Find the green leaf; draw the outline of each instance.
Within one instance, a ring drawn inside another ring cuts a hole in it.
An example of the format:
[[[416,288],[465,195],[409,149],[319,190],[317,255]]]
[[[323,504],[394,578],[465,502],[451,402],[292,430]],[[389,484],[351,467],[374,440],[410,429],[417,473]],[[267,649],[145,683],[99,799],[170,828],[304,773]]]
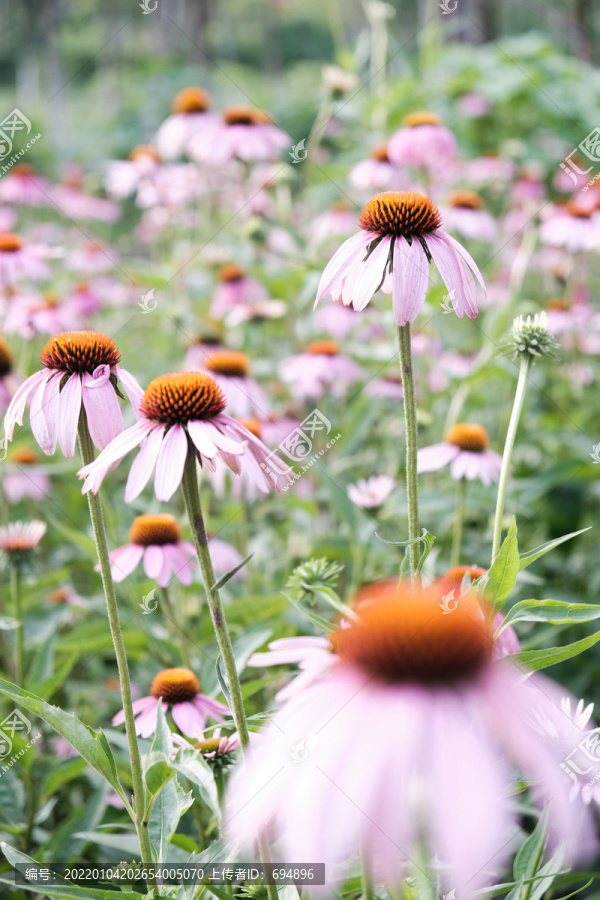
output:
[[[551,666],[572,658],[578,655],[588,649],[600,640],[600,631],[588,637],[562,647],[549,648],[540,650],[522,651],[519,653],[506,657],[516,663],[522,663],[527,668],[534,671]]]
[[[156,864],[166,861],[169,841],[176,829],[182,816],[190,807],[194,801],[193,793],[185,791],[177,780],[170,780],[158,796],[153,806],[148,825],[148,832],[152,851]]]
[[[539,600],[532,599],[522,601],[516,604],[507,612],[500,630],[502,630],[509,624],[520,621],[539,622],[547,622],[553,624],[570,624],[576,622],[591,621],[600,617],[600,605],[566,602],[549,599]]]
[[[560,537],[541,545],[533,550],[520,554],[519,569],[520,570],[528,566],[537,559],[561,544],[591,529],[592,525],[588,527],[580,530]]]
[[[0,678],[0,693],[9,697],[18,704],[47,722],[54,730],[68,741],[88,763],[106,780],[122,799],[126,800],[125,793],[119,781],[115,761],[109,745],[101,730],[96,731],[82,722],[75,716],[47,703],[42,699]]]
[[[140,894],[131,892],[117,892],[65,883],[58,885],[44,885],[43,890],[44,897],[57,898],[57,900],[118,900],[140,900]],[[30,865],[41,865],[36,860],[4,842],[0,842],[0,848],[8,861],[14,868],[17,864]],[[39,895],[41,884],[32,882],[31,886],[19,884],[18,888],[23,891],[30,891]],[[8,877],[0,876],[0,883],[6,884],[15,890],[14,876]]]
[[[76,807],[61,824],[51,830],[50,838],[39,852],[46,859],[56,859],[60,858],[61,862],[74,862],[82,856],[85,846],[91,842],[90,834],[100,823],[107,806],[106,796],[107,790],[105,783],[101,783],[91,796],[87,797],[85,803]]]
[[[215,781],[212,769],[199,753],[192,749],[181,749],[172,764],[175,770],[194,784],[198,786],[201,798],[219,818],[220,809]]]
[[[165,786],[175,775],[175,771],[171,766],[164,753],[157,751],[152,751],[141,756],[143,775],[146,790],[146,794],[144,800],[144,819],[148,820],[153,806],[158,796]]]
[[[40,793],[43,797],[52,795],[58,791],[61,787],[80,775],[87,769],[87,761],[80,756],[67,758],[55,763],[53,767],[46,777],[41,787]],[[0,801],[0,810],[2,805]]]
[[[162,698],[159,698],[157,708],[157,724],[151,750],[163,753],[167,759],[171,760],[173,746],[172,741],[171,732],[168,725],[162,703]]]
[[[25,790],[22,782],[18,776],[15,767],[7,770],[0,779],[0,829],[3,827],[1,823],[4,821],[10,825],[23,821],[25,801]]]
[[[239,571],[246,565],[255,553],[250,553],[243,561],[220,577],[218,580],[213,586],[212,590],[218,590],[222,587]]]
[[[244,634],[233,642],[233,649],[237,673],[241,674],[246,666],[247,661],[252,654],[260,647],[268,641],[272,634],[272,629],[261,629],[260,631],[256,630]]]
[[[495,608],[499,608],[511,594],[515,586],[517,574],[519,570],[519,558],[516,521],[513,517],[508,533],[496,557],[487,573],[476,582],[484,589],[486,598]]]

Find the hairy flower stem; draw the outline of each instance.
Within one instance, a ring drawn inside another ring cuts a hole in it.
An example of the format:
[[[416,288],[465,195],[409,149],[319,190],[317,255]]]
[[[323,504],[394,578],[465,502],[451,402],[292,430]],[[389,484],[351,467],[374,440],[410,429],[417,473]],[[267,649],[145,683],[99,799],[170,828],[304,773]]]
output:
[[[419,514],[418,507],[418,485],[417,464],[418,432],[415,397],[414,373],[412,360],[410,323],[398,328],[399,357],[403,390],[406,439],[406,474],[408,509],[408,532],[409,540],[413,541],[420,536]],[[417,579],[417,570],[420,556],[419,543],[415,542],[408,545],[411,578]]]
[[[492,563],[496,557],[501,546],[502,526],[506,491],[512,454],[521,413],[524,401],[528,372],[531,359],[528,354],[524,354],[520,361],[520,368],[514,402],[505,443],[500,474],[494,524],[492,552]]]
[[[189,446],[183,475],[182,484],[184,500],[194,543],[199,560],[215,635],[224,666],[232,712],[243,754],[247,753],[250,741],[239,677],[236,666],[234,653],[219,592],[215,587],[216,581],[208,544],[208,540],[201,505],[196,468],[196,454],[193,448]],[[270,862],[270,854],[267,842],[263,839],[259,843],[260,857],[265,864]],[[277,900],[277,889],[275,885],[266,885],[269,900]]]
[[[148,823],[144,819],[145,796],[140,755],[137,739],[132,704],[130,678],[126,651],[120,623],[116,594],[112,577],[103,512],[99,495],[88,492],[87,496],[106,602],[110,629],[117,661],[131,766],[134,797],[135,825],[140,845],[141,861],[144,865],[149,865],[153,862],[148,831]],[[78,426],[78,436],[82,461],[84,465],[90,464],[95,459],[95,451],[89,432],[85,410],[82,408]]]
[[[15,636],[16,644],[15,669],[15,678],[16,684],[23,688],[24,684],[24,624],[22,612],[21,597],[21,575],[17,565],[11,566],[11,595],[14,618],[18,621],[18,625]]]
[[[460,478],[457,482],[456,502],[453,529],[452,546],[450,563],[451,567],[459,565],[460,559],[464,516],[466,487],[466,478]]]

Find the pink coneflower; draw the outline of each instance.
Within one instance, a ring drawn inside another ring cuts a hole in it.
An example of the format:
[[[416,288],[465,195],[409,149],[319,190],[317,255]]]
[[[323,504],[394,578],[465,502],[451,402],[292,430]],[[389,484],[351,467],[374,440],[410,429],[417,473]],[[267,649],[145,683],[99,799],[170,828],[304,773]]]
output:
[[[0,414],[4,413],[11,401],[11,399],[19,387],[20,379],[14,374],[14,362],[13,355],[9,347],[2,337],[0,337]]]
[[[456,139],[450,130],[443,125],[440,117],[430,112],[416,112],[405,117],[402,128],[393,134],[388,143],[388,156],[393,165],[424,169],[437,174],[452,163],[456,154]]]
[[[262,162],[275,159],[283,148],[291,145],[290,137],[274,125],[273,118],[261,110],[252,107],[237,106],[225,108],[221,118],[208,124],[206,128],[192,136],[188,143],[188,151],[190,156],[197,161],[214,165],[221,165],[235,158],[248,162]]]
[[[85,606],[85,602],[81,596],[70,586],[65,586],[65,587],[52,590],[47,596],[47,601],[51,604],[59,605],[64,604],[80,607]]]
[[[268,297],[268,293],[265,287],[253,277],[246,275],[243,269],[237,264],[231,263],[221,267],[218,272],[219,284],[215,290],[210,312],[212,316],[219,318],[237,307],[258,301],[265,301]]]
[[[464,173],[465,181],[475,187],[487,185],[493,188],[504,189],[507,183],[511,182],[517,170],[517,166],[512,160],[504,158],[495,153],[490,153],[464,163]]]
[[[130,530],[130,543],[111,551],[110,556],[112,576],[114,581],[118,583],[125,580],[142,560],[146,576],[155,580],[160,587],[166,587],[174,576],[184,585],[190,585],[196,556],[193,544],[182,540],[180,526],[171,514],[144,514],[135,518]]]
[[[95,446],[102,450],[123,430],[123,422],[116,390],[119,381],[136,411],[143,393],[135,378],[118,364],[122,358],[112,339],[97,331],[65,332],[52,338],[44,346],[40,359],[44,368],[27,379],[16,392],[6,413],[5,426],[7,439],[12,441],[15,424],[22,425],[25,406],[30,403],[30,422],[35,439],[47,456],[54,453],[58,442],[65,456],[73,457],[81,409],[85,410],[89,432]]]
[[[265,393],[256,381],[249,375],[250,365],[249,358],[241,352],[222,349],[211,352],[200,367],[201,370],[207,372],[223,392],[228,409],[232,415],[242,418],[251,418],[255,416],[266,417],[269,410],[269,402]]]
[[[336,302],[320,307],[316,313],[316,320],[320,329],[324,332],[331,334],[336,341],[343,341],[362,320],[361,315],[351,307],[345,306],[340,302]]]
[[[121,208],[111,200],[90,195],[83,190],[83,170],[77,166],[72,166],[60,183],[52,186],[49,193],[51,200],[63,215],[74,220],[80,219],[101,221],[113,223],[121,216]]]
[[[540,227],[540,239],[551,246],[560,247],[570,253],[574,253],[584,250],[600,250],[600,213],[591,208],[586,204],[571,201],[563,206],[556,206]]]
[[[309,344],[305,352],[288,358],[281,363],[280,370],[282,379],[287,385],[293,397],[297,399],[318,399],[327,393],[337,397],[345,395],[351,385],[365,376],[364,370],[350,358],[342,354],[338,343],[328,340],[321,340]]]
[[[80,328],[82,324],[82,317],[75,305],[62,302],[56,293],[51,290],[40,294],[31,295],[19,293],[12,294],[5,319],[5,329],[7,333],[16,333],[25,339],[30,339],[37,334],[47,334],[54,335],[70,327]]]
[[[394,165],[389,160],[387,144],[383,144],[372,149],[368,159],[361,161],[352,168],[348,177],[351,184],[359,190],[379,191],[396,190],[406,187],[406,176]]]
[[[391,373],[378,378],[371,379],[364,389],[364,395],[368,397],[381,398],[387,398],[395,400],[403,400],[403,389],[401,376],[395,373]]]
[[[202,88],[194,86],[184,88],[177,93],[172,104],[172,113],[161,125],[154,139],[160,157],[166,160],[172,160],[189,151],[190,139],[203,130],[215,119],[214,114],[210,113],[211,99],[208,93]]]
[[[135,193],[142,182],[149,179],[151,181],[160,167],[160,156],[156,148],[150,145],[141,145],[132,150],[127,160],[114,160],[108,162],[105,180],[105,188],[110,195],[119,199],[124,199]]]
[[[47,528],[46,523],[38,521],[23,522],[17,521],[0,528],[0,550],[10,563],[18,567],[29,559],[31,553],[38,545],[45,533]]]
[[[14,165],[0,181],[0,201],[18,205],[35,206],[49,206],[49,194],[52,183],[42,176],[31,166],[25,163],[19,163]]]
[[[480,424],[460,423],[451,427],[442,443],[423,448],[418,451],[417,466],[419,473],[438,470],[446,465],[451,464],[451,475],[456,481],[463,477],[470,481],[478,477],[485,487],[499,480],[502,457],[488,449],[489,437],[486,430]]]
[[[50,487],[50,479],[42,467],[38,465],[38,457],[32,450],[25,448],[12,452],[7,459],[7,471],[2,483],[4,494],[9,503],[16,504],[25,498],[36,501],[49,497]]]
[[[267,493],[270,489],[281,490],[289,480],[289,475],[272,471],[267,465],[270,451],[241,424],[224,413],[226,402],[221,390],[210,376],[197,372],[166,374],[153,379],[144,393],[140,407],[141,420],[121,434],[90,464],[79,471],[78,476],[86,479],[81,492],[97,492],[106,474],[134,448],[142,446],[129,472],[125,495],[126,502],[130,502],[140,494],[156,470],[154,485],[157,498],[166,502],[170,499],[181,482],[189,444],[194,447],[201,465],[214,472],[218,461],[239,475],[244,468],[262,492]],[[292,471],[279,461],[282,472]]]
[[[467,92],[456,100],[457,107],[464,116],[471,118],[477,118],[488,114],[491,110],[491,106],[488,100],[482,95],[475,92]]]
[[[372,476],[367,479],[359,479],[357,483],[348,486],[348,495],[354,504],[361,508],[372,509],[380,507],[396,485],[395,480],[386,475]]]
[[[207,721],[209,717],[218,722],[223,721],[223,716],[230,712],[227,706],[201,693],[201,687],[197,677],[187,668],[169,668],[158,673],[152,683],[149,696],[137,699],[133,704],[133,711],[136,717],[136,734],[147,739],[156,730],[158,701],[162,698],[162,706],[165,713],[170,707],[173,720],[179,729],[188,736],[198,739],[202,737]],[[124,711],[120,710],[112,719],[113,726],[123,724],[125,720]]]
[[[343,201],[339,201],[330,209],[315,218],[310,224],[310,237],[311,243],[318,245],[333,238],[351,234],[355,227],[356,220],[355,211]]]
[[[88,241],[73,250],[68,256],[66,262],[67,266],[73,270],[80,271],[93,274],[107,271],[113,268],[117,264],[118,259],[114,249],[110,248],[102,242],[98,240]]]
[[[44,245],[38,244],[26,244],[18,234],[12,233],[0,234],[0,284],[10,286],[20,279],[25,278],[33,280],[40,280],[50,277],[50,270],[43,259],[52,255],[52,251]]]
[[[465,312],[471,318],[477,315],[477,292],[472,272],[485,292],[485,287],[477,266],[465,249],[453,238],[442,230],[439,210],[427,196],[418,192],[388,192],[374,196],[364,207],[359,222],[362,231],[344,243],[326,266],[318,287],[316,305],[321,298],[329,294],[358,310],[364,309],[379,288],[391,294],[395,320],[399,326],[415,320],[423,305],[429,282],[429,261],[433,259],[449,291],[453,293],[453,306],[460,319]]]
[[[493,217],[483,209],[483,203],[480,195],[473,191],[467,190],[458,190],[451,193],[449,197],[448,205],[444,211],[444,222],[447,228],[456,232],[467,239],[491,242],[495,240],[498,230],[497,225]]]
[[[550,850],[563,840],[566,856],[581,858],[594,848],[593,824],[584,807],[571,805],[560,767],[562,751],[540,740],[528,722],[532,704],[551,711],[561,692],[552,682],[534,675],[526,681],[509,661],[492,661],[493,638],[472,591],[461,598],[451,615],[443,612],[439,587],[424,590],[404,582],[398,590],[356,607],[357,616],[330,637],[338,658],[317,681],[289,699],[229,782],[224,818],[228,838],[245,846],[261,835],[278,841],[281,859],[320,859],[330,876],[337,865],[360,853],[373,881],[396,884],[406,875],[419,848],[426,847],[445,891],[455,889],[458,897],[467,898],[495,878],[510,858],[521,812],[510,796],[515,766],[532,782],[531,797],[548,816]],[[362,735],[376,735],[378,739],[370,742],[367,766]]]

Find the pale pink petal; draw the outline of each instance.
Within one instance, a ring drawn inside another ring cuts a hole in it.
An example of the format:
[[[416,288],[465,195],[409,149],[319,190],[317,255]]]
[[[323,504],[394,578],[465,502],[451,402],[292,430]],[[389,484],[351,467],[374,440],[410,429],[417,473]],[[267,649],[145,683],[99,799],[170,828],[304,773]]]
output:
[[[417,470],[419,473],[438,470],[448,464],[457,456],[460,451],[457,446],[446,443],[441,443],[422,448],[418,451],[417,458]]]
[[[194,444],[202,456],[211,459],[218,456],[218,449],[210,435],[211,431],[207,422],[193,420],[188,423],[188,432]]]
[[[472,257],[464,247],[453,237],[449,234],[444,233],[444,237],[449,241],[474,273],[484,293],[487,293],[485,284],[481,275],[480,271]]]
[[[58,434],[59,404],[59,393],[62,374],[58,373],[52,378],[40,383],[31,396],[30,409],[30,422],[34,437],[46,455],[51,455],[55,452]]]
[[[141,545],[129,544],[116,549],[109,554],[111,565],[111,572],[114,581],[118,583],[122,581],[136,568],[142,557],[144,549]]]
[[[390,250],[391,238],[385,236],[370,255],[366,262],[362,263],[361,271],[355,282],[352,293],[352,300],[354,309],[360,311],[368,304],[376,290],[383,280],[386,264]]]
[[[136,734],[144,738],[150,737],[156,730],[157,720],[157,712],[158,702],[156,699],[154,706],[149,707],[136,718]],[[166,705],[163,701],[163,708],[166,712]]]
[[[343,243],[326,266],[319,283],[315,307],[320,299],[327,295],[341,280],[356,260],[363,259],[365,246],[378,237],[376,235],[361,231]]]
[[[4,426],[7,438],[10,442],[13,438],[13,434],[15,425],[23,425],[23,415],[29,397],[38,387],[42,383],[46,381],[54,375],[55,371],[43,369],[33,375],[20,385],[12,398],[5,417]]]
[[[80,373],[72,373],[61,390],[59,403],[60,409],[58,428],[58,438],[60,446],[65,456],[71,458],[74,454],[81,408],[81,400],[82,390]]]
[[[121,411],[116,392],[112,384],[108,379],[102,383],[98,383],[99,379],[85,372],[82,379],[82,399],[86,411],[88,428],[94,445],[102,450],[123,431],[123,424]]]
[[[186,432],[181,425],[174,425],[167,433],[162,442],[156,466],[155,483],[155,491],[157,499],[165,502],[170,499],[181,482],[187,455],[188,445]]]
[[[453,306],[460,319],[466,310],[468,317],[477,316],[477,293],[474,279],[465,263],[454,248],[444,233],[439,233],[427,235],[425,239],[434,261],[453,300]]]
[[[162,570],[164,558],[163,557],[163,547],[158,545],[150,545],[144,550],[143,559],[144,571],[148,578],[155,580]]]
[[[125,369],[119,366],[115,366],[118,378],[124,389],[126,394],[134,409],[137,415],[139,412],[139,407],[144,394],[143,390],[134,376]]]
[[[397,325],[403,326],[415,319],[423,306],[429,281],[429,265],[424,251],[418,240],[413,239],[411,246],[404,238],[398,238],[395,242],[392,298],[395,321]]]
[[[177,579],[183,584],[187,586],[191,584],[196,561],[195,556],[195,551],[193,547],[191,554],[186,548],[182,541],[178,544],[174,545],[165,545],[163,549],[170,570]]]
[[[86,478],[81,493],[85,493],[91,490],[97,492],[105,475],[114,464],[120,462],[128,452],[140,445],[146,435],[157,426],[154,421],[143,419],[130,428],[122,432],[100,454],[93,462],[81,468],[77,473],[79,478]]]
[[[153,707],[156,703],[156,699],[152,696],[146,696],[133,701],[132,706],[133,713],[135,715]],[[121,710],[112,718],[112,724],[116,726],[125,722],[125,715],[123,710]]]
[[[196,708],[204,714],[205,713],[211,718],[219,722],[223,721],[223,717],[230,714],[230,710],[226,705],[205,695],[199,694],[192,701]]]
[[[172,716],[175,723],[182,732],[190,737],[200,738],[202,735],[206,726],[207,717],[206,713],[198,709],[194,702],[173,703],[172,710]]]
[[[125,493],[125,502],[130,503],[140,494],[150,479],[154,470],[166,427],[165,425],[160,425],[150,432],[141,445],[140,451],[132,462],[127,481]]]

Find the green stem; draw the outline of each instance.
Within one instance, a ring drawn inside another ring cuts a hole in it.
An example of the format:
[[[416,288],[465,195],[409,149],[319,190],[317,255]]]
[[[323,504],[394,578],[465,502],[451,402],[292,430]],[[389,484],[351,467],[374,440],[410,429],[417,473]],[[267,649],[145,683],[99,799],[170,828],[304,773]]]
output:
[[[24,687],[24,625],[22,612],[21,595],[21,575],[17,565],[11,566],[11,591],[14,616],[18,623],[16,631],[15,681],[20,687]]]
[[[513,407],[506,438],[502,461],[495,514],[492,553],[492,563],[500,549],[502,532],[502,524],[507,484],[512,454],[521,413],[524,401],[530,359],[529,355],[525,354],[521,358],[519,374]]]
[[[215,587],[216,580],[208,545],[208,540],[201,505],[196,468],[196,450],[189,446],[183,475],[182,484],[184,500],[193,538],[199,561],[217,643],[224,666],[232,712],[243,754],[247,753],[250,742],[244,707],[243,698],[232,645],[219,592]],[[262,862],[266,864],[271,860],[267,841],[263,838],[259,842],[259,849]],[[266,885],[269,900],[277,900],[278,896],[276,885]]]
[[[361,861],[361,881],[363,892],[363,900],[375,900],[375,896],[371,879],[367,867],[364,857]]]
[[[417,465],[418,431],[415,397],[414,373],[412,361],[410,322],[398,329],[399,354],[404,400],[405,429],[406,433],[406,473],[408,512],[408,535],[410,541],[420,537],[419,513],[418,508],[418,484]],[[410,544],[408,548],[411,576],[413,580],[417,578],[417,571],[420,555],[418,542]]]
[[[148,823],[144,819],[144,788],[140,755],[132,706],[130,678],[126,651],[120,623],[117,600],[112,576],[102,507],[99,495],[88,492],[87,496],[106,602],[109,624],[117,662],[131,765],[134,797],[135,824],[141,850],[141,861],[145,866],[153,863],[148,830]],[[81,456],[84,465],[90,464],[95,459],[95,451],[89,432],[85,411],[82,407],[78,428],[78,434]]]
[[[169,623],[169,629],[173,634],[179,646],[182,661],[185,667],[192,669],[190,657],[187,643],[185,627],[185,621],[180,625],[177,620],[174,608],[171,602],[169,591],[167,587],[159,587],[159,593],[161,598],[165,616]]]
[[[462,477],[457,482],[456,504],[453,531],[451,557],[450,563],[451,567],[459,565],[460,561],[462,537],[465,504],[466,484],[466,479]]]

